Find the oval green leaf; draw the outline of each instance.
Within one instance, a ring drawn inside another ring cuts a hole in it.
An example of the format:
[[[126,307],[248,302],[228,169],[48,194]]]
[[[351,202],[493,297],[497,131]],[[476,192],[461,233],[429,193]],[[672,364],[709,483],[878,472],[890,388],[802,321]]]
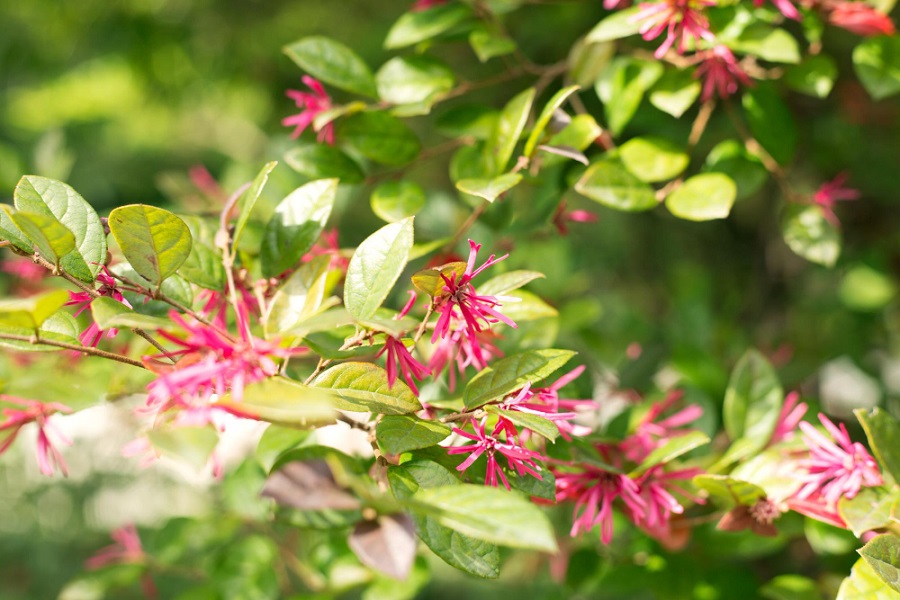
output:
[[[564,88],[556,92],[547,103],[542,110],[526,142],[524,149],[524,155],[528,157],[532,157],[541,138],[555,111],[561,107],[568,97],[580,89],[578,85],[572,85]]]
[[[376,82],[379,97],[386,102],[398,105],[424,103],[429,104],[451,89],[456,81],[453,71],[439,60],[425,56],[411,56],[409,57],[395,57],[383,65],[376,74]]]
[[[469,7],[461,3],[453,3],[437,6],[422,11],[408,12],[402,15],[395,23],[389,31],[384,45],[386,49],[396,49],[412,45],[432,38],[450,29],[471,15],[472,11]]]
[[[312,180],[335,178],[346,184],[354,184],[361,183],[365,176],[361,167],[351,158],[338,148],[324,144],[304,144],[287,152],[284,156],[285,163],[299,173]]]
[[[110,214],[108,222],[112,234],[129,263],[140,275],[158,287],[163,280],[174,274],[190,255],[192,244],[192,238],[189,228],[181,219],[169,211],[148,205],[138,204],[115,208]]]
[[[344,302],[348,311],[358,319],[364,319],[372,316],[381,305],[396,282],[406,265],[413,242],[413,217],[384,226],[362,242],[356,250],[348,266],[344,289]]]
[[[677,146],[665,139],[650,137],[642,138],[633,138],[621,146],[619,150],[621,159],[626,168],[644,182],[658,182],[672,179],[681,173],[687,166],[689,162],[689,156]]]
[[[693,221],[702,221],[727,218],[737,196],[737,187],[731,178],[721,173],[703,173],[690,178],[666,198],[666,206],[672,214],[680,218]]]
[[[529,351],[504,358],[478,373],[467,385],[464,394],[464,402],[467,409],[477,408],[493,400],[498,399],[530,382],[536,382],[548,376],[568,362],[576,353],[568,350],[550,349],[542,349]]]
[[[324,36],[310,36],[286,46],[283,51],[300,67],[319,80],[350,92],[372,97],[376,95],[375,81],[370,69],[360,57],[346,45]]]
[[[429,447],[439,443],[449,436],[452,428],[440,422],[423,420],[410,415],[389,415],[382,418],[376,425],[376,439],[384,452],[396,455],[405,452]]]
[[[393,387],[388,386],[387,373],[383,368],[370,363],[348,362],[334,366],[319,374],[311,383],[312,387],[330,389],[338,396],[333,405],[338,409],[354,411],[371,412],[378,414],[406,414],[421,410],[422,406],[416,397],[406,384],[399,380],[395,381]]]
[[[790,205],[786,211],[786,216],[782,225],[782,234],[787,245],[793,252],[809,261],[829,267],[835,264],[841,253],[841,238],[839,230],[827,219],[821,207],[817,205],[804,206],[800,205]]]
[[[516,96],[507,104],[501,112],[494,129],[485,147],[485,160],[489,167],[490,174],[497,175],[504,173],[511,158],[527,121],[536,92],[535,88],[529,88]]]
[[[653,188],[633,175],[620,163],[609,160],[601,160],[591,165],[575,185],[575,190],[584,196],[605,206],[619,210],[628,211],[643,211],[652,209],[658,205]]]
[[[263,167],[254,179],[251,186],[243,193],[238,201],[238,208],[239,212],[232,238],[232,246],[231,251],[233,256],[236,256],[239,240],[248,222],[253,209],[261,195],[270,174],[277,165],[277,161],[271,161]]]
[[[520,183],[522,179],[522,175],[515,173],[507,173],[491,179],[484,179],[480,178],[472,179],[462,179],[455,183],[457,189],[464,193],[480,197],[489,202],[493,202],[500,196]]]
[[[421,148],[420,142],[414,133],[402,120],[385,112],[378,111],[357,113],[339,122],[337,128],[339,138],[367,158],[379,163],[391,166],[402,166],[416,158]]]
[[[10,218],[19,230],[27,236],[42,257],[59,268],[63,256],[75,251],[76,243],[74,235],[53,215],[15,211],[11,207],[3,206],[3,210]]]
[[[373,190],[370,200],[370,204],[373,211],[378,217],[389,223],[397,222],[415,215],[425,206],[426,200],[425,191],[416,183],[405,180],[389,181],[381,184]]]

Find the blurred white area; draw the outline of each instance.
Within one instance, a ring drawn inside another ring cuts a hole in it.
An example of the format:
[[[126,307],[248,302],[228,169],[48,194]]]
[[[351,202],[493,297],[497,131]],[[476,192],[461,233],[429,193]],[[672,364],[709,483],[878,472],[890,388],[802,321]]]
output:
[[[843,419],[853,419],[853,410],[857,408],[870,409],[880,404],[882,393],[878,380],[870,376],[863,371],[848,357],[844,356],[830,361],[819,369],[819,394],[824,411],[830,415]]]

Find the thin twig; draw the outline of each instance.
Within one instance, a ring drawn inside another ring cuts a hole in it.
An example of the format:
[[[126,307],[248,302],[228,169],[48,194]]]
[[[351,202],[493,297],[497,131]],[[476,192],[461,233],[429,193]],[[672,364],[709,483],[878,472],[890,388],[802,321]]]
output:
[[[84,346],[53,340],[40,338],[37,334],[32,336],[2,333],[0,333],[0,339],[25,342],[30,343],[35,345],[40,344],[52,346],[70,350],[113,360],[141,368],[145,368],[142,362],[134,359],[88,346]]]

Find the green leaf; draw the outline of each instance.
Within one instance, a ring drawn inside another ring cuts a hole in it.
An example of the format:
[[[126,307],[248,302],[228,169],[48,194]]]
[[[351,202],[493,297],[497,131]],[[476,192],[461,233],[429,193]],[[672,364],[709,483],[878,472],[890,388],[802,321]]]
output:
[[[180,462],[186,463],[197,471],[201,470],[207,463],[219,440],[218,434],[212,426],[194,427],[189,426],[169,427],[164,426],[151,429],[147,432],[147,436],[153,447],[163,455]]]
[[[806,577],[798,575],[778,575],[761,587],[759,591],[761,596],[769,600],[821,600],[822,596],[815,581]]]
[[[844,276],[839,289],[839,296],[843,304],[852,309],[865,312],[873,312],[880,311],[890,303],[897,293],[897,287],[890,276],[883,272],[871,268],[865,265],[859,265],[850,269]]]
[[[856,73],[864,87],[875,100],[880,100],[900,92],[900,36],[878,36],[868,38],[862,42],[854,49],[852,58]]]
[[[344,290],[344,302],[348,311],[359,319],[370,318],[381,305],[393,287],[406,265],[413,242],[413,217],[396,223],[389,224],[376,231],[359,245],[349,263]]]
[[[690,158],[679,147],[665,139],[650,137],[643,138],[637,137],[630,140],[619,148],[621,160],[628,170],[644,182],[658,182],[672,179],[682,172],[687,166]]]
[[[382,418],[376,425],[376,438],[381,449],[386,453],[396,455],[409,451],[428,447],[436,444],[447,438],[451,432],[451,427],[437,421],[423,420],[411,415],[390,415]]]
[[[517,411],[500,409],[493,406],[488,406],[486,411],[490,414],[495,414],[503,417],[519,427],[527,428],[554,443],[559,434],[559,429],[555,423],[543,417],[533,414]]]
[[[506,316],[515,322],[533,321],[539,319],[558,316],[558,311],[534,294],[525,290],[514,290],[503,295],[515,300],[502,304],[501,312]]]
[[[421,146],[417,137],[403,121],[385,112],[376,111],[358,113],[339,122],[337,128],[339,138],[367,158],[379,163],[391,166],[403,166],[418,156]]]
[[[499,32],[485,28],[480,28],[471,32],[469,36],[469,42],[479,61],[483,63],[495,57],[509,54],[513,52],[517,49],[517,44],[513,39]]]
[[[494,277],[484,283],[479,285],[477,289],[479,294],[493,296],[504,295],[525,285],[537,279],[545,278],[545,274],[534,271],[524,270],[514,270]]]
[[[355,52],[343,44],[325,36],[309,36],[285,47],[284,52],[299,66],[315,78],[329,84],[350,92],[372,97],[376,96],[376,88],[374,78],[368,66]]]
[[[746,198],[756,193],[768,179],[769,173],[758,158],[748,152],[742,143],[737,140],[725,140],[714,147],[707,156],[705,170],[722,173],[728,176],[734,181],[737,188],[737,199]]]
[[[247,385],[243,390],[242,397],[238,402],[230,392],[214,403],[239,416],[294,427],[312,427],[333,423],[335,419],[335,399],[330,393],[292,381],[282,377],[273,377]]]
[[[686,69],[668,69],[655,84],[650,92],[649,97],[651,104],[660,110],[677,118],[681,118],[688,109],[695,103],[701,92],[701,82]]]
[[[853,567],[850,576],[844,579],[839,589],[836,600],[896,600],[897,596],[864,558],[860,558]]]
[[[558,133],[551,137],[547,145],[554,147],[572,148],[578,151],[585,151],[603,131],[591,115],[584,114],[574,116],[569,124]],[[545,165],[566,161],[562,156],[545,154],[542,158]]]
[[[896,592],[900,592],[900,539],[894,534],[878,535],[871,540],[858,552],[885,583]]]
[[[423,188],[416,183],[406,180],[384,182],[373,190],[370,200],[370,204],[373,211],[379,218],[390,223],[398,222],[415,215],[425,206],[426,196]]]
[[[499,175],[505,172],[527,121],[536,92],[534,88],[529,88],[511,99],[501,112],[496,125],[485,147],[485,160],[489,167],[488,172],[493,175]]]
[[[641,9],[636,6],[614,12],[599,22],[588,34],[586,38],[586,42],[600,42],[616,40],[633,35],[638,33],[641,26],[641,22],[633,18]]]
[[[445,64],[433,57],[421,56],[395,57],[384,64],[376,75],[378,94],[382,101],[398,105],[423,103],[430,104],[437,100],[445,93],[452,89],[455,82],[454,72]]]
[[[329,269],[330,257],[320,256],[298,268],[276,292],[263,319],[266,335],[283,334],[295,328],[308,319],[319,313],[323,306]]]
[[[726,475],[706,474],[700,474],[693,477],[693,484],[697,487],[704,490],[709,494],[728,504],[747,505],[752,505],[761,498],[767,497],[766,491],[758,485]]]
[[[277,161],[271,161],[264,166],[255,178],[251,186],[241,196],[237,203],[239,212],[232,239],[232,253],[236,253],[239,240],[249,220],[252,211],[261,194],[270,174],[277,165]]]
[[[436,123],[437,130],[443,135],[455,138],[469,136],[482,140],[489,138],[496,125],[499,115],[498,111],[487,106],[466,104],[449,109],[438,117]]]
[[[830,267],[836,263],[841,251],[841,240],[839,230],[829,221],[825,217],[822,207],[815,205],[808,206],[798,205],[789,205],[786,210],[786,215],[782,225],[782,234],[787,245],[796,254],[812,262]]]
[[[653,188],[632,174],[619,162],[607,159],[602,159],[592,164],[575,185],[575,190],[582,195],[603,205],[614,209],[626,211],[639,211],[650,210],[658,205]]]
[[[802,63],[791,67],[785,71],[784,80],[787,85],[795,90],[813,97],[824,98],[829,95],[838,75],[838,68],[833,58],[822,54],[806,57]]]
[[[26,298],[4,299],[0,300],[0,325],[31,330],[33,332],[40,328],[43,323],[69,300],[69,293],[64,290],[55,290]]]
[[[876,407],[870,413],[863,409],[858,409],[854,412],[865,431],[870,447],[884,470],[888,472],[895,481],[900,481],[900,423],[888,413]]]
[[[0,205],[0,240],[4,241],[8,241],[15,247],[29,254],[33,252],[33,244],[14,222],[11,215],[15,209],[11,206],[7,205]]]
[[[663,74],[664,68],[659,62],[619,57],[614,60],[595,85],[595,90],[603,103],[609,129],[613,136],[619,136],[637,111],[645,94]]]
[[[108,221],[110,230],[126,258],[136,272],[156,286],[160,286],[163,280],[174,274],[190,255],[192,244],[192,237],[189,229],[185,222],[171,212],[156,207],[140,204],[117,207],[110,214]]]
[[[456,182],[456,188],[462,192],[480,197],[489,202],[493,202],[500,196],[520,183],[522,179],[522,175],[515,173],[507,173],[491,179],[477,178],[462,179]]]
[[[90,303],[91,312],[94,322],[103,330],[120,327],[139,328],[154,330],[171,326],[171,320],[137,313],[127,306],[109,297],[97,297]]]
[[[467,266],[465,262],[455,261],[437,268],[424,269],[417,272],[411,277],[412,283],[418,290],[431,296],[439,295],[445,283],[443,278],[452,279],[455,273],[457,279],[463,275]]]
[[[838,512],[851,531],[858,537],[867,531],[884,527],[891,523],[891,514],[892,508],[897,499],[896,496],[885,493],[881,488],[862,488],[856,496],[852,498],[842,497],[838,503]]]
[[[312,180],[335,178],[346,184],[358,184],[364,180],[365,175],[361,167],[351,158],[338,148],[325,144],[305,144],[288,151],[284,156],[285,163],[299,173]]]
[[[432,517],[413,514],[420,538],[438,556],[452,566],[479,577],[492,579],[499,576],[500,555],[497,546],[484,541],[475,539],[443,526]],[[416,459],[399,466],[388,466],[388,480],[395,496],[400,500],[407,500],[419,490],[460,484],[458,479],[446,468],[432,461]]]
[[[543,512],[521,495],[497,488],[462,484],[419,490],[414,496],[410,507],[413,511],[433,518],[437,523],[466,535],[500,545],[553,553],[557,551],[555,536],[552,527]]]
[[[261,269],[264,277],[275,277],[295,267],[303,255],[310,250],[320,235],[331,213],[336,195],[338,184],[337,179],[325,179],[310,182],[296,189],[278,204],[272,217],[267,225],[260,249]]]
[[[668,463],[680,456],[698,447],[708,444],[711,440],[705,433],[698,431],[691,431],[691,432],[671,438],[661,446],[655,449],[636,467],[629,473],[629,477],[635,478],[655,466]]]
[[[15,207],[20,211],[54,217],[68,229],[74,236],[75,249],[61,255],[59,263],[65,271],[83,281],[92,283],[107,258],[107,247],[105,230],[95,210],[73,189],[64,183],[43,177],[33,176],[23,176],[15,187],[14,198]],[[51,237],[58,238],[54,233]]]
[[[737,188],[733,180],[725,174],[719,173],[703,173],[689,178],[666,198],[666,206],[672,214],[680,218],[695,221],[702,221],[727,218],[737,196]]]
[[[746,54],[750,54],[771,62],[775,62],[795,64],[800,62],[800,52],[798,43],[794,37],[783,29],[773,27],[764,23],[756,22],[745,28],[737,38],[725,42],[734,51]]]
[[[82,343],[78,338],[80,332],[77,322],[73,316],[66,312],[59,311],[54,313],[47,318],[38,330],[38,337],[43,340],[62,342],[78,346]],[[0,339],[0,346],[20,352],[35,352],[58,351],[63,350],[59,347],[27,341]],[[3,317],[0,313],[0,332],[8,334],[31,337],[35,332],[35,328],[27,328],[5,325]]]
[[[55,216],[43,214],[16,211],[10,207],[4,205],[0,207],[10,218],[19,230],[25,234],[42,257],[60,268],[61,257],[75,251],[76,241],[74,236]]]
[[[210,246],[194,239],[189,256],[177,271],[180,275],[190,282],[204,288],[220,292],[225,286],[225,274],[220,254]]]
[[[765,357],[754,349],[750,349],[740,359],[732,372],[725,395],[722,418],[726,432],[733,442],[744,437],[752,444],[754,451],[762,449],[769,441],[775,429],[783,402],[784,393],[774,369]]]
[[[577,40],[572,46],[567,59],[569,70],[569,78],[576,84],[584,88],[593,86],[614,57],[616,49],[614,41],[591,42],[584,37]]]
[[[754,137],[775,160],[782,164],[788,163],[794,156],[797,140],[797,128],[790,111],[771,84],[761,83],[753,88],[745,90],[742,99],[742,103],[750,130]]]
[[[348,362],[334,366],[319,374],[310,385],[333,390],[339,399],[334,403],[337,409],[356,411],[367,411],[380,414],[403,414],[415,412],[422,409],[421,404],[406,384],[399,380],[394,382],[393,387],[389,387],[385,369],[370,363]]]
[[[550,375],[562,366],[576,354],[572,351],[555,349],[541,349],[528,351],[510,356],[495,362],[492,366],[483,370],[468,382],[464,394],[464,401],[466,409],[474,409],[520,388],[525,384],[538,381]]]
[[[421,11],[405,13],[398,19],[389,31],[384,45],[386,49],[398,49],[431,39],[450,29],[471,15],[471,8],[461,3],[454,2],[434,7]]]
[[[572,85],[564,88],[556,92],[546,104],[540,114],[526,142],[523,154],[529,158],[533,156],[536,148],[546,128],[550,122],[555,111],[560,108],[569,96],[581,89],[576,85]]]

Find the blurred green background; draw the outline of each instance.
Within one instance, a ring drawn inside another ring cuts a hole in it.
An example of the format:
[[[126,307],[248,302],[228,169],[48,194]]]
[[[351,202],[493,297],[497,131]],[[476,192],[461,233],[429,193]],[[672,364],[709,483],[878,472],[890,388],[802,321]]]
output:
[[[864,198],[839,207],[845,238],[844,256],[833,270],[815,266],[793,255],[780,238],[778,189],[770,181],[742,200],[726,222],[691,224],[658,212],[635,215],[615,213],[573,196],[568,204],[600,213],[598,224],[576,225],[568,240],[548,229],[512,253],[507,267],[540,270],[552,275],[532,288],[561,310],[559,343],[579,350],[597,374],[615,374],[609,385],[649,390],[659,373],[676,372],[714,407],[721,398],[731,366],[748,345],[775,355],[787,388],[799,387],[840,416],[848,407],[880,403],[892,408],[900,393],[899,313],[896,298],[900,251],[897,181],[900,170],[900,106],[893,100],[872,103],[855,79],[848,57],[856,38],[829,30],[825,45],[838,60],[841,76],[830,97],[821,101],[794,94],[786,95],[799,123],[800,152],[790,172],[797,188],[809,192],[844,169]],[[9,203],[17,179],[26,172],[66,180],[102,213],[119,203],[178,203],[190,197],[189,168],[203,164],[230,191],[292,143],[279,120],[295,111],[283,90],[300,87],[300,72],[280,48],[308,34],[327,34],[353,47],[375,69],[389,57],[381,45],[389,26],[410,4],[404,0],[357,0],[342,3],[311,0],[34,0],[0,3],[0,198]],[[175,514],[203,514],[232,500],[177,473],[138,474],[133,462],[117,457],[122,442],[102,431],[77,442],[66,456],[91,455],[74,462],[71,482],[48,481],[35,476],[29,443],[20,443],[0,461],[0,600],[53,598],[92,552],[107,543],[106,529],[118,521],[110,507],[137,501],[147,524],[164,504]],[[695,568],[690,557],[663,557],[648,545],[649,561],[617,577],[655,580],[653,597],[726,598],[725,589],[747,590],[775,574],[817,568],[807,546],[780,549],[786,553],[756,564],[752,574],[733,562],[759,552],[740,548],[722,558],[721,572],[696,589],[682,590],[665,578]],[[531,61],[556,62],[604,14],[598,1],[528,6],[510,17],[509,29]],[[531,597],[564,597],[604,574],[599,555],[588,550],[566,593],[552,586],[528,588]],[[682,136],[691,123],[646,110],[629,126],[628,133]],[[356,222],[343,213],[347,246],[372,230],[366,190],[360,185],[347,203],[364,208]],[[447,193],[434,206],[452,201],[445,159],[416,168],[415,179]],[[479,65],[465,43],[437,51],[473,79],[497,67]],[[823,560],[839,574],[849,569],[852,543],[830,532],[815,534],[833,545]],[[715,142],[731,134],[727,121],[717,113],[695,156],[700,162]],[[499,105],[526,84],[479,92],[479,99]],[[512,564],[504,571],[513,589],[533,566]],[[501,231],[479,230],[485,241],[502,233],[505,218],[501,210],[485,217]],[[638,597],[621,581],[604,583],[612,597]],[[644,349],[637,361],[625,358],[625,348],[635,341]],[[450,597],[439,581],[428,588],[427,597]],[[601,116],[599,103],[587,93],[588,108]],[[496,592],[489,584],[472,587],[490,596]],[[125,411],[102,417],[126,423]],[[426,130],[426,147],[442,140]],[[87,384],[80,395],[102,394]],[[3,378],[15,377],[14,367],[6,365]],[[282,175],[281,187],[290,188],[291,175]]]

